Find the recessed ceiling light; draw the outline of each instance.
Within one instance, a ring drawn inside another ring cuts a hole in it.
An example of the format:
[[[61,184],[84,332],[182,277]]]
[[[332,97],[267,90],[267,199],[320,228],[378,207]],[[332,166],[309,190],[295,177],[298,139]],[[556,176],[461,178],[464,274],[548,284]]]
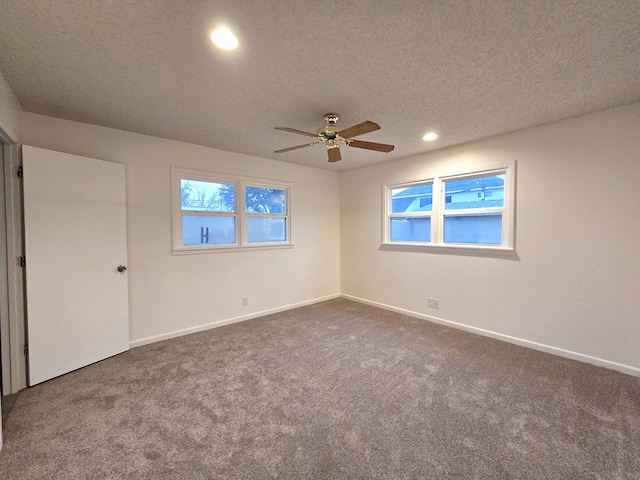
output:
[[[228,28],[224,27],[220,27],[211,33],[211,39],[214,44],[218,47],[225,50],[231,50],[235,49],[238,45],[238,39]]]
[[[434,132],[429,132],[423,136],[423,140],[428,142],[433,141],[438,138],[438,134],[437,134]]]

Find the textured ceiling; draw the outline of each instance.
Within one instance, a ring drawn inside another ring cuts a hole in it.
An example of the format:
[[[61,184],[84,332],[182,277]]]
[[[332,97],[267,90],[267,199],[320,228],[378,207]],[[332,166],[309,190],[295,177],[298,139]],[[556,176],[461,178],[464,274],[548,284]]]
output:
[[[310,0],[183,0],[0,0],[0,70],[25,111],[204,145],[224,150],[342,171],[617,106],[640,101],[640,0],[539,0],[533,1],[501,0],[337,0],[322,2]],[[272,151],[308,142],[307,137],[274,130],[275,125],[313,131],[324,124],[324,113],[338,112],[343,128],[370,119],[383,128],[357,139],[397,145],[389,154],[342,147],[342,162],[328,164],[322,146],[276,154]],[[232,53],[216,50],[207,38],[212,27],[222,23],[234,29],[242,45]],[[420,139],[429,130],[440,132],[440,138],[429,145]]]

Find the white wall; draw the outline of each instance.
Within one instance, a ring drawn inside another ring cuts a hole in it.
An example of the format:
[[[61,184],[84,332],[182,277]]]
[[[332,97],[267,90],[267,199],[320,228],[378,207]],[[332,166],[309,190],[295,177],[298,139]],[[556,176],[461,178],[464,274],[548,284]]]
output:
[[[341,293],[390,308],[403,309],[417,316],[432,316],[443,322],[457,322],[462,327],[495,336],[507,335],[507,340],[640,375],[640,214],[640,103],[475,142],[462,146],[345,172],[341,180]],[[381,184],[431,177],[455,169],[512,161],[518,161],[516,250],[519,259],[505,259],[379,250],[381,235]],[[427,309],[427,296],[439,298],[440,310]]]
[[[28,114],[21,115],[21,139],[23,143],[127,164],[131,329],[133,343],[205,324],[276,309],[339,294],[404,311],[531,346],[640,375],[639,323],[640,299],[636,291],[640,281],[640,218],[635,211],[640,199],[637,181],[640,176],[640,103],[553,124],[470,143],[462,146],[338,174],[178,142]],[[381,184],[445,174],[450,170],[487,165],[518,160],[517,259],[508,259],[386,251],[379,250],[381,231]],[[169,165],[293,181],[296,249],[193,256],[170,255]],[[426,296],[439,298],[440,310],[426,309]],[[250,296],[250,307],[241,307],[241,296]]]
[[[21,143],[125,164],[127,177],[128,259],[131,340],[135,345],[216,322],[262,313],[339,295],[340,201],[338,173],[217,150],[185,143],[26,113],[21,116]],[[171,255],[170,169],[172,165],[224,173],[293,182],[292,205],[292,236],[296,248],[290,249],[175,256]],[[242,296],[249,296],[249,306],[241,307]]]

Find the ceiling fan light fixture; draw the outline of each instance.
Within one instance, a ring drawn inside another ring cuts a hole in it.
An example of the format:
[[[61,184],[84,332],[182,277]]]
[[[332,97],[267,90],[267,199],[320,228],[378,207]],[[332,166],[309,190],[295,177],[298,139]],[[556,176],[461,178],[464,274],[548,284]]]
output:
[[[219,48],[226,50],[231,50],[236,49],[239,43],[237,38],[228,28],[224,27],[220,27],[211,33],[211,41]]]
[[[428,132],[421,138],[425,141],[430,142],[435,140],[438,138],[438,134],[434,132]]]

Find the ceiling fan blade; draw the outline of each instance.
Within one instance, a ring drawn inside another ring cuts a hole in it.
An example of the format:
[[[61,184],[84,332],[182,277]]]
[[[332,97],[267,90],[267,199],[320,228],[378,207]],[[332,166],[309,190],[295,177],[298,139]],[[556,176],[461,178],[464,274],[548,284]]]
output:
[[[275,127],[275,129],[299,134],[316,138],[317,136],[316,134],[303,131],[287,127]]]
[[[341,155],[339,147],[333,147],[335,148],[330,148],[327,150],[328,154],[328,161],[331,162],[336,162],[341,160]]]
[[[348,146],[353,147],[383,152],[387,153],[392,151],[394,149],[394,145],[371,142],[356,140],[354,140],[350,142],[349,141]]]
[[[287,148],[275,151],[273,152],[276,153],[281,153],[285,152],[302,148],[314,145],[310,143],[309,144],[305,144]]]
[[[377,130],[381,128],[378,124],[370,121],[365,121],[361,123],[347,128],[346,128],[339,132],[339,135],[345,138],[351,138],[357,136]]]

